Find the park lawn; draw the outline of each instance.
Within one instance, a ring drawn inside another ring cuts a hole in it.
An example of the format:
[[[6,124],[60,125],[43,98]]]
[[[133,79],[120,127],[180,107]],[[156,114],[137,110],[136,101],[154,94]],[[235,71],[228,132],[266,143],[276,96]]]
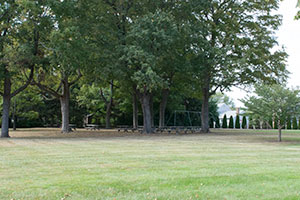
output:
[[[60,135],[58,130],[44,129],[29,129],[12,132],[13,139],[0,139],[0,199],[6,200],[29,199],[81,200],[86,199],[135,199],[139,200],[144,199],[243,199],[300,199],[300,131],[283,131],[283,143],[277,143],[277,131],[241,130],[215,130],[209,134],[167,135],[156,135],[148,136],[135,134],[123,136],[118,133],[85,132],[80,131],[67,135]]]

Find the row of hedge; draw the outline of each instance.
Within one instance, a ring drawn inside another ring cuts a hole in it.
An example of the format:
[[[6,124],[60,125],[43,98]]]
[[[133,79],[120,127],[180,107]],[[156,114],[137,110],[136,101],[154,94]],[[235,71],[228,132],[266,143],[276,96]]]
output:
[[[254,127],[260,129],[258,128],[269,129],[278,129],[277,123],[273,123],[273,120],[271,119],[267,122],[263,122],[261,125],[260,122],[256,120],[256,121],[249,118],[249,124],[247,128],[247,117],[245,116],[242,117],[242,124],[240,121],[240,117],[238,114],[235,119],[235,121],[232,115],[229,119],[229,125],[228,122],[227,118],[226,114],[225,114],[222,121],[222,124],[220,124],[220,118],[219,120],[218,116],[216,120],[211,119],[210,127],[213,128],[228,128],[245,129],[250,128],[250,129]],[[293,129],[295,130],[300,129],[300,117],[298,121],[296,117],[292,118],[294,119],[290,119],[290,118],[286,120],[285,127],[282,128],[284,129]],[[215,126],[214,124],[215,122]]]

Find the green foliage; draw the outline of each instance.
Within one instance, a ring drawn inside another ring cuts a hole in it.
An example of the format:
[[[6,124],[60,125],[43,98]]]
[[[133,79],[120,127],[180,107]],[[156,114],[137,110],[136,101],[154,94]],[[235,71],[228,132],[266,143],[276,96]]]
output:
[[[293,119],[293,129],[296,130],[298,129],[297,118],[295,116]]]
[[[218,116],[217,115],[216,120],[215,128],[220,128],[220,120]]]
[[[255,87],[255,96],[249,96],[242,101],[247,109],[248,114],[252,116],[256,119],[260,121],[266,121],[270,119],[275,117],[276,126],[279,130],[278,140],[281,141],[281,129],[283,129],[286,123],[286,120],[289,119],[287,124],[290,129],[291,117],[297,117],[300,113],[299,107],[300,105],[299,90],[286,88],[280,85],[263,85]]]
[[[269,129],[273,129],[273,121],[271,117],[268,122],[268,129],[271,128]]]
[[[247,127],[247,121],[246,116],[243,116],[242,121],[242,129],[246,129]]]
[[[227,128],[228,127],[227,122],[227,118],[226,113],[223,118],[222,124],[222,128]]]
[[[235,127],[236,129],[240,129],[241,128],[240,123],[240,117],[238,114],[236,117],[235,123]]]
[[[123,60],[127,62],[129,66],[133,71],[131,78],[141,92],[152,92],[160,88],[166,87],[167,83],[162,76],[165,73],[161,71],[161,65],[165,58],[166,54],[171,51],[178,40],[179,35],[177,26],[173,16],[158,9],[156,12],[147,14],[137,19],[131,26],[127,36],[128,45],[124,49],[124,53]]]
[[[287,120],[287,129],[290,130],[292,129],[292,122],[290,117],[288,117]]]
[[[232,99],[227,95],[219,92],[217,93],[210,98],[212,99],[218,103],[218,104],[223,103],[229,106],[230,106],[230,108],[234,109],[235,107],[235,103],[234,105],[233,99]]]
[[[230,129],[234,128],[234,120],[232,116],[230,116],[229,124],[229,128],[232,128]]]
[[[212,118],[210,118],[210,128],[214,128],[214,119]]]
[[[293,89],[291,90],[279,85],[262,85],[255,87],[255,92],[257,96],[249,96],[242,100],[246,107],[249,115],[251,115],[254,119],[258,119],[266,121],[275,116],[276,118],[275,122],[276,122],[279,128],[284,126],[287,118],[293,117],[298,115],[300,111],[299,112],[298,106],[300,105],[300,101],[298,96],[300,91]]]

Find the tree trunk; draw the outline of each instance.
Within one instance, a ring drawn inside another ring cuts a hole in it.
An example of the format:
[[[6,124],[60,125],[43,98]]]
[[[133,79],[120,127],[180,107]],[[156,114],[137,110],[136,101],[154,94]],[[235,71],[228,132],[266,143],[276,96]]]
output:
[[[106,128],[109,129],[111,128],[111,109],[112,105],[110,102],[107,106],[106,111],[106,118],[105,116],[106,124]]]
[[[281,142],[282,140],[281,136],[282,132],[282,128],[280,118],[278,121],[278,132],[279,130],[278,138],[278,142]]]
[[[133,128],[138,128],[138,105],[137,96],[135,92],[134,91],[133,98]]]
[[[208,83],[205,85],[207,86],[202,89],[202,102],[201,119],[201,131],[205,133],[208,133],[209,131],[209,120],[210,122],[209,113],[209,96],[210,98],[209,89],[209,83]]]
[[[1,137],[10,137],[9,134],[9,114],[11,99],[11,81],[9,75],[8,77],[8,72],[5,68],[4,90],[3,97],[3,105],[2,120],[1,133]]]
[[[282,141],[281,137],[282,131],[280,127],[279,129],[278,142],[281,142]]]
[[[151,127],[154,127],[154,108],[153,97],[151,94],[150,99],[150,105],[151,119]]]
[[[3,96],[3,105],[2,120],[1,133],[1,137],[9,137],[9,118],[10,102],[10,96]]]
[[[162,92],[162,98],[160,104],[160,112],[159,127],[164,127],[165,125],[165,112],[167,104],[167,102],[169,94],[169,90],[167,89],[163,89]]]
[[[68,81],[65,80],[63,83],[63,94],[60,98],[61,108],[62,121],[62,125],[61,132],[64,133],[69,133],[71,130],[69,126],[69,108],[70,94]]]
[[[16,128],[16,99],[14,98],[13,113],[12,120],[13,118],[13,129],[15,132]]]
[[[150,102],[151,98],[151,94],[147,93],[143,93],[141,98],[141,102],[143,110],[143,121],[144,123],[143,132],[148,134],[153,133],[152,126],[152,122],[151,117],[152,119],[151,112],[151,107]]]

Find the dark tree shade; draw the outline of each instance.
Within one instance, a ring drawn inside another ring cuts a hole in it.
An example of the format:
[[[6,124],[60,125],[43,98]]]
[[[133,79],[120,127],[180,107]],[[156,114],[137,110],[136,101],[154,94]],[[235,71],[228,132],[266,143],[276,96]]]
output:
[[[291,118],[289,116],[287,119],[287,129],[289,130],[293,129],[292,128]]]
[[[215,128],[220,128],[220,121],[219,117],[216,117],[216,123]]]
[[[278,129],[278,123],[276,123],[278,119],[276,118],[278,117],[275,118],[274,129]]]
[[[222,128],[227,128],[228,127],[227,124],[227,118],[226,113],[223,118]]]
[[[212,117],[210,120],[210,128],[214,128],[214,121]]]
[[[236,129],[240,129],[240,118],[238,114],[236,117],[235,123],[235,127]]]
[[[268,128],[269,130],[269,128],[272,129],[273,129],[273,121],[270,117],[268,124],[269,125]]]
[[[296,130],[298,129],[297,118],[295,116],[293,119],[293,129]]]
[[[246,116],[243,116],[242,123],[242,128],[245,129],[247,128],[247,121]]]
[[[232,116],[230,116],[229,127],[230,128],[234,128],[234,121]]]

